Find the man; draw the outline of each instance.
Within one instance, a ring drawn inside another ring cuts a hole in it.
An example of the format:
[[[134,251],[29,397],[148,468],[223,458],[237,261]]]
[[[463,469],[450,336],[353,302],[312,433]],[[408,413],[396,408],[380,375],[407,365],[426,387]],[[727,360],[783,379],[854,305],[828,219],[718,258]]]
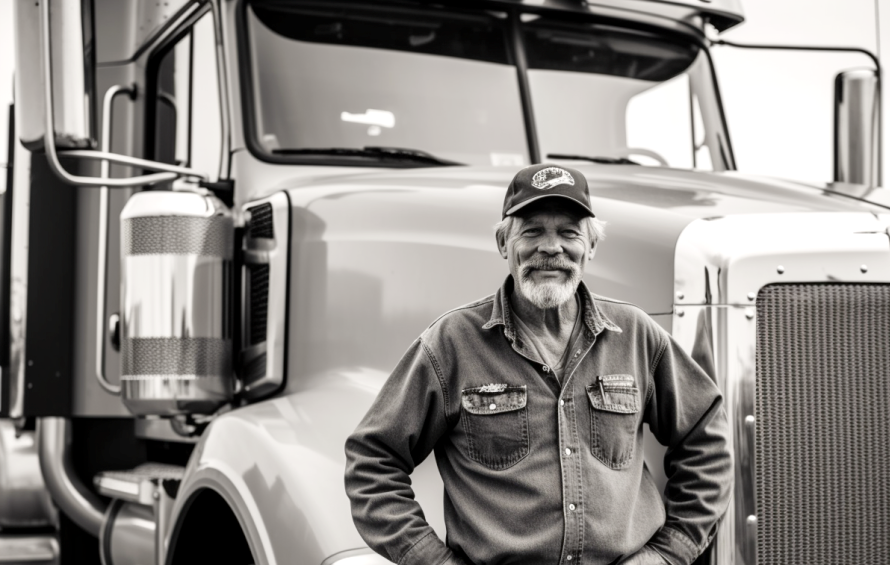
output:
[[[371,548],[400,565],[458,563],[485,564],[689,564],[707,547],[730,497],[732,474],[726,418],[717,386],[659,326],[635,306],[591,294],[580,278],[602,234],[602,224],[593,217],[585,176],[567,167],[536,165],[520,170],[508,188],[496,237],[501,255],[507,260],[510,274],[497,294],[442,315],[413,343],[384,386],[374,404],[347,443],[346,487],[357,529]],[[428,525],[410,487],[409,473],[433,451],[445,486],[446,545]],[[669,482],[663,500],[644,464],[641,433],[644,422],[668,449],[664,460]]]

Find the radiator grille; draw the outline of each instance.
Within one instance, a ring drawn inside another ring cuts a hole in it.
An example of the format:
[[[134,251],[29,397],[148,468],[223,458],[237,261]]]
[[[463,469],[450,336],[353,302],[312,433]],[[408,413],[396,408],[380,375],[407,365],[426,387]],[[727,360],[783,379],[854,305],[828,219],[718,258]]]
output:
[[[766,286],[758,296],[755,410],[757,550],[757,565],[852,563],[863,565],[890,564],[890,285],[864,284],[791,284]]]

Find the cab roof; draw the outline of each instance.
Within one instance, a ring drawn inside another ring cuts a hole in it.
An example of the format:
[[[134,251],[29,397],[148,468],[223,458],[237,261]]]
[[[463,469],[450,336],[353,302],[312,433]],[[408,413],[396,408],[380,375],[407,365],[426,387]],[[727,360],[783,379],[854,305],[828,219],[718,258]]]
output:
[[[653,16],[694,25],[700,29],[702,20],[707,20],[721,32],[745,21],[740,0],[495,0],[499,3],[548,10],[547,9],[581,12],[596,13],[618,17],[623,13],[625,17],[638,17]]]

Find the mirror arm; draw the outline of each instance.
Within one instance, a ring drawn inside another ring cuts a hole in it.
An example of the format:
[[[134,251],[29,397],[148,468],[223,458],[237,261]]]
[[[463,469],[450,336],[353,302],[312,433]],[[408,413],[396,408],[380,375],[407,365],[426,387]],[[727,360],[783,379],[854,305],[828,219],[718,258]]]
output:
[[[160,174],[174,174],[172,178],[181,177],[189,177],[204,180],[208,180],[208,175],[193,169],[176,165],[163,163],[114,153],[90,150],[65,150],[62,154],[63,156],[90,160],[101,160],[113,163],[165,172]],[[108,179],[85,177],[91,179],[91,186],[105,185],[110,187],[133,186],[135,184],[114,184],[114,181],[132,181],[139,178],[146,178],[153,175],[147,175],[143,177],[135,177],[120,179]]]
[[[850,52],[854,52],[863,54],[870,58],[874,65],[880,79],[882,69],[879,58],[872,52],[866,49],[857,47],[811,46],[778,45],[744,44],[727,41],[723,39],[715,39],[712,44],[747,49],[781,50],[800,51]]]
[[[44,0],[41,4],[41,22],[43,71],[44,79],[45,121],[44,146],[50,168],[64,182],[77,186],[104,186],[114,188],[124,188],[174,180],[181,176],[195,177],[204,180],[208,178],[206,174],[191,169],[112,153],[83,150],[65,152],[66,156],[89,159],[100,159],[122,164],[141,167],[162,172],[126,178],[106,179],[73,175],[62,167],[55,145],[55,138],[53,104],[53,94],[49,2]]]

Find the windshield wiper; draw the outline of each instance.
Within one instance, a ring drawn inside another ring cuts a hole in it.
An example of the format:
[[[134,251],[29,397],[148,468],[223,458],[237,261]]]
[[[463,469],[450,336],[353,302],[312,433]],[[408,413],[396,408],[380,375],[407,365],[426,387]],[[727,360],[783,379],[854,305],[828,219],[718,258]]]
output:
[[[639,163],[623,157],[618,158],[597,156],[587,156],[563,154],[548,154],[547,158],[551,159],[572,160],[576,160],[587,161],[602,164],[626,164],[639,165]]]
[[[455,166],[464,165],[463,163],[442,159],[424,151],[412,149],[391,147],[366,146],[360,149],[356,148],[310,148],[274,149],[272,153],[282,155],[308,155],[353,157],[370,158],[380,160],[387,160],[406,161],[434,166]]]

